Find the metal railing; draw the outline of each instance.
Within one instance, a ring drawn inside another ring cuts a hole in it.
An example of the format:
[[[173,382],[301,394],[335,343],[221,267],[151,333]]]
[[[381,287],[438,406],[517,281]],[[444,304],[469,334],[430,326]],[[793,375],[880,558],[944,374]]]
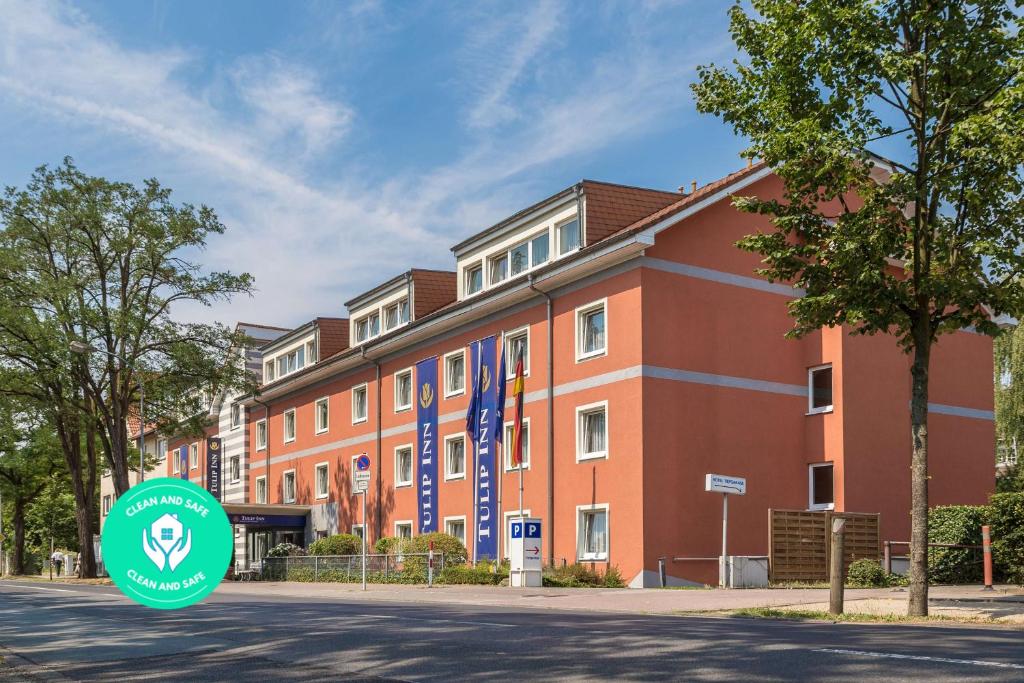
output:
[[[343,555],[339,556],[294,556],[264,559],[260,579],[267,581],[344,582],[361,582],[363,555]],[[373,583],[406,581],[415,582],[427,580],[428,553],[404,553],[400,555],[384,554],[366,554],[367,581]],[[445,569],[444,553],[434,552],[434,567],[435,575]]]

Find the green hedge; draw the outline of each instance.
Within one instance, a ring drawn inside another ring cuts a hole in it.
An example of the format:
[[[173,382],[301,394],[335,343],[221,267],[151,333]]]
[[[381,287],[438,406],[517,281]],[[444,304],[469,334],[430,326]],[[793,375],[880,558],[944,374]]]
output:
[[[280,543],[272,548],[267,552],[268,557],[272,557],[305,556],[307,552],[302,547],[289,543]]]
[[[448,566],[438,575],[438,583],[453,584],[498,585],[509,576],[506,568],[503,572],[500,566],[496,573],[491,565],[481,564],[476,567],[464,565]]]
[[[998,493],[991,496],[989,508],[989,520],[993,549],[993,558],[997,579],[1011,582],[1019,585],[1024,583],[1024,493]]]
[[[929,543],[943,543],[963,545],[982,545],[981,526],[989,522],[990,510],[988,506],[952,505],[932,508],[929,512],[928,523]],[[983,579],[983,568],[981,552],[975,549],[931,547],[929,551],[928,561],[930,582],[936,584],[957,584],[980,583]]]
[[[625,587],[625,583],[618,569],[614,565],[607,568],[603,575],[583,564],[575,563],[571,565],[545,569],[543,575],[543,585],[553,587]]]
[[[358,536],[351,534],[340,534],[316,540],[309,547],[309,555],[320,556],[356,555],[361,554],[362,548],[362,541]]]

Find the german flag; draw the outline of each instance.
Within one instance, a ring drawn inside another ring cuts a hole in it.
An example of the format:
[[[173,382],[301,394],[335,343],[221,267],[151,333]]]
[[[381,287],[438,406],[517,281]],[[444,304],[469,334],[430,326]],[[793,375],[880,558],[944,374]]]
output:
[[[522,438],[524,387],[524,366],[521,352],[517,357],[515,369],[515,378],[513,386],[514,408],[513,438],[512,440],[511,463],[514,468],[521,466],[523,449]]]

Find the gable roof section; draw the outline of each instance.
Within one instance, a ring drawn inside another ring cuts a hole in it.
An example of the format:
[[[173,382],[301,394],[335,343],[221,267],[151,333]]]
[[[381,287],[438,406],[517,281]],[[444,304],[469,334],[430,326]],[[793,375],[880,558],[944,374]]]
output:
[[[349,347],[349,320],[345,318],[334,318],[320,317],[315,319],[315,323],[319,331],[319,346],[318,357],[322,359],[332,356]]]
[[[442,271],[418,269],[412,269],[414,309],[413,314],[414,319],[418,319],[443,307],[455,301],[457,295],[456,284],[456,273],[452,271]]]
[[[602,240],[641,219],[663,208],[679,201],[681,197],[680,193],[640,188],[584,179],[582,184],[585,201],[585,216],[586,244],[589,245]]]

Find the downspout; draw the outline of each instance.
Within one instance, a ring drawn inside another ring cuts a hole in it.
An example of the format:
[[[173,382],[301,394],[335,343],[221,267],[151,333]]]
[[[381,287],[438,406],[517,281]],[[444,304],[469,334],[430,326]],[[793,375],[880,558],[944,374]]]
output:
[[[376,431],[375,438],[377,463],[376,472],[376,506],[375,539],[382,538],[382,456],[381,451],[382,443],[381,403],[382,399],[381,382],[381,366],[379,361],[366,356],[366,348],[364,344],[360,349],[361,358],[374,364],[376,371],[375,381],[376,391]],[[364,535],[366,530],[364,526]]]
[[[534,277],[531,273],[528,284],[531,290],[544,297],[546,301],[547,341],[547,474],[547,485],[548,555],[548,562],[550,566],[554,566],[554,418],[553,393],[553,300],[549,294],[537,288],[534,283]]]

